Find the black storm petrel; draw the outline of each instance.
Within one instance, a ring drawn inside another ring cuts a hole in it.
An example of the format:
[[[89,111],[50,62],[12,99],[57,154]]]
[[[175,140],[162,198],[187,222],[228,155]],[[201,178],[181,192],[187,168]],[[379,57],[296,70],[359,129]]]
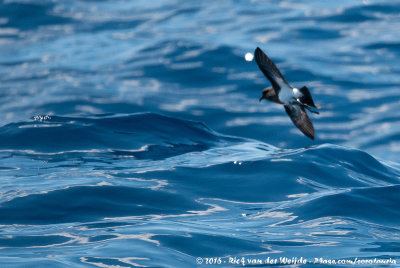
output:
[[[254,54],[256,62],[260,69],[272,84],[272,87],[268,87],[263,90],[260,100],[266,99],[276,103],[284,105],[285,110],[297,128],[309,138],[314,139],[314,128],[312,123],[305,110],[306,109],[314,113],[319,114],[317,110],[321,106],[316,106],[313,101],[312,97],[306,85],[299,89],[292,87],[285,79],[276,66],[261,49],[257,47]]]

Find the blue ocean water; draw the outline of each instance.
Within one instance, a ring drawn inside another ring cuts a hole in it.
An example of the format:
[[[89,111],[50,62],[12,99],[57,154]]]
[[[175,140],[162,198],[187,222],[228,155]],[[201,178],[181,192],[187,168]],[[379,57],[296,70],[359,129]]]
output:
[[[158,1],[1,0],[0,8],[0,267],[207,267],[211,257],[222,260],[216,267],[244,266],[228,260],[259,260],[302,257],[308,260],[395,260],[400,263],[400,90],[400,4],[393,1],[256,1]],[[261,47],[276,63],[288,81],[298,88],[307,84],[317,104],[323,105],[320,115],[310,115],[316,130],[316,138],[313,142],[295,128],[281,106],[258,101],[262,89],[269,84],[254,62],[245,61],[244,55],[257,47]]]

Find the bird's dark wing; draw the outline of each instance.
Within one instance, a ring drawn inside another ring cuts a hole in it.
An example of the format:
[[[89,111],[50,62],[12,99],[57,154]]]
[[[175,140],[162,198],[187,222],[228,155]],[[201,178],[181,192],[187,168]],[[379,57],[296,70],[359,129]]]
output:
[[[312,123],[303,107],[299,105],[284,105],[286,111],[289,116],[298,129],[309,138],[314,139],[314,128]]]
[[[255,59],[256,62],[260,69],[268,79],[271,83],[273,87],[277,94],[278,94],[281,87],[282,83],[288,84],[285,79],[282,75],[277,67],[259,47],[257,47],[254,53]]]

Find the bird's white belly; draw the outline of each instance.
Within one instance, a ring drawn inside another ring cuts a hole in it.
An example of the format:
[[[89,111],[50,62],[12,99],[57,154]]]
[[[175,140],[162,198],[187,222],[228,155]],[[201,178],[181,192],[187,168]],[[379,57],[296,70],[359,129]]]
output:
[[[279,93],[279,98],[281,102],[286,103],[290,102],[293,99],[294,95],[294,90],[291,88],[287,86],[283,87],[282,87]]]

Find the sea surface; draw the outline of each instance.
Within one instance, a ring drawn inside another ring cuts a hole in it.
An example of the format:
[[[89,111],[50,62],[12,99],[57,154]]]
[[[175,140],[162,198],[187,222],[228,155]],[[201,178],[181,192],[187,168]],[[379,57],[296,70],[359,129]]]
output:
[[[327,267],[328,261],[367,261],[392,260],[391,264],[369,263],[368,267],[394,267],[400,264],[400,6],[398,1],[304,1],[259,1],[227,0],[219,1],[153,0],[117,1],[1,0],[0,5],[0,267],[241,267],[250,265],[241,261],[263,261],[258,266],[271,266],[264,261],[285,258],[307,259],[306,267]],[[259,100],[261,90],[270,84],[253,61],[245,61],[245,53],[252,53],[259,45],[275,62],[288,81],[295,87],[308,86],[316,103],[323,106],[319,115],[310,114],[315,128],[315,140],[308,139],[293,125],[282,106]]]

